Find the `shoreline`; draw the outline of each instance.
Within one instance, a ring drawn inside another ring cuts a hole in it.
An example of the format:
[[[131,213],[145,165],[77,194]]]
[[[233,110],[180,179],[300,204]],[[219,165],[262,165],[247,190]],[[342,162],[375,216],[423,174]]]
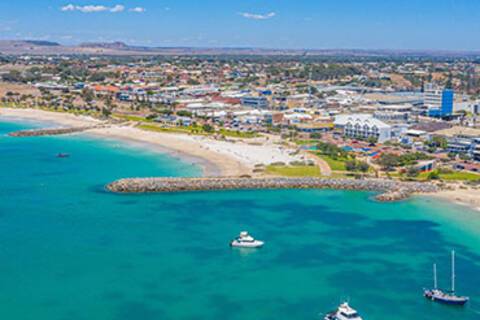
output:
[[[438,192],[430,195],[432,197],[437,199],[444,200],[457,205],[463,206],[476,211],[480,212],[480,189],[475,189],[471,187],[466,187],[462,185],[458,183],[453,185],[451,190],[447,190],[445,189]]]
[[[94,129],[81,133],[95,138],[110,140],[115,140],[138,147],[168,155],[183,162],[198,165],[201,169],[204,177],[232,177],[244,175],[251,175],[255,165],[252,159],[248,159],[248,154],[254,153],[261,149],[265,149],[267,154],[273,150],[271,146],[249,146],[245,142],[232,143],[201,137],[178,134],[147,131],[132,127],[126,126],[113,125],[108,128]],[[107,122],[85,116],[79,116],[67,113],[60,113],[35,109],[14,109],[1,107],[0,112],[0,118],[9,121],[26,121],[39,122],[64,127],[105,124]],[[427,196],[445,200],[460,205],[467,206],[473,210],[480,211],[480,190],[471,188],[464,189],[460,184],[454,184],[454,190],[441,190],[436,193],[428,194]],[[240,154],[246,150],[246,155]]]
[[[219,176],[230,177],[252,175],[256,164],[262,164],[266,165],[276,162],[288,162],[305,160],[303,156],[295,154],[295,150],[279,145],[274,138],[261,137],[245,141],[241,139],[218,140],[211,137],[190,135],[177,133],[157,132],[144,130],[126,125],[111,124],[104,128],[91,129],[81,133],[88,135],[103,138],[111,138],[126,142],[144,146],[148,149],[171,155],[185,160],[186,163],[194,163],[200,166],[205,176]],[[58,124],[59,127],[75,127],[108,124],[108,122],[85,116],[79,116],[67,113],[25,108],[26,109],[0,108],[0,118],[34,121]]]
[[[222,168],[216,163],[205,157],[199,157],[184,151],[167,147],[160,143],[156,142],[146,141],[146,139],[140,139],[135,135],[122,134],[116,130],[105,131],[109,128],[103,128],[101,129],[92,129],[84,132],[76,133],[91,137],[95,139],[112,140],[122,143],[126,143],[127,146],[140,147],[155,152],[167,155],[177,160],[190,164],[199,166],[203,176],[221,176],[224,171],[229,169]],[[35,109],[28,109],[0,108],[0,119],[6,119],[7,121],[20,122],[45,123],[49,127],[57,126],[60,128],[76,126],[80,126],[106,124],[106,122],[91,117],[83,116],[79,116],[67,113],[59,113]],[[127,127],[113,126],[109,129],[115,128],[119,129]],[[141,131],[139,128],[135,130]]]
[[[176,150],[157,143],[143,140],[121,134],[115,134],[111,132],[104,132],[103,129],[94,129],[83,133],[86,136],[107,141],[112,141],[124,143],[128,146],[135,148],[139,148],[168,156],[175,160],[183,162],[186,164],[191,164],[199,167],[202,173],[201,177],[212,176],[222,176],[223,172],[229,169],[222,169],[219,164],[203,157],[193,155],[184,151]]]

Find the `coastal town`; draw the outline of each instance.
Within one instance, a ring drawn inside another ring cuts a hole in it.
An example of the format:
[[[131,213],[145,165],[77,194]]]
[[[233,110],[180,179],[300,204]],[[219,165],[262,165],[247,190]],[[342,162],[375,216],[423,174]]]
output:
[[[257,177],[323,177],[338,179],[380,178],[440,184],[457,195],[480,186],[480,67],[474,58],[414,56],[342,56],[338,57],[307,55],[215,55],[127,56],[91,55],[87,56],[22,54],[1,56],[0,75],[1,115],[59,120],[60,128],[34,134],[61,134],[85,131],[94,134],[147,143],[198,159],[206,176]],[[476,198],[469,200],[480,207]]]
[[[478,41],[480,1],[464,0],[380,1],[320,1],[64,0],[0,1],[0,272],[0,318],[10,320],[321,320],[480,320],[480,45]]]

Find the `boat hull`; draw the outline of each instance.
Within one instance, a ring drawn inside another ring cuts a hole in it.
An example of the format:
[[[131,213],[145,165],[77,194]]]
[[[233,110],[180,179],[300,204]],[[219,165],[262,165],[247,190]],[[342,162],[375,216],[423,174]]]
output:
[[[437,302],[442,304],[451,305],[462,306],[466,304],[467,303],[469,299],[466,297],[461,297],[446,295],[439,295],[434,293],[430,291],[425,291],[424,296],[428,299],[434,302]]]
[[[241,248],[259,248],[263,247],[264,243],[265,242],[260,241],[256,241],[249,243],[241,242],[234,240],[230,243],[231,248],[232,247]]]
[[[328,314],[324,317],[324,320],[336,320],[336,312],[332,312]]]

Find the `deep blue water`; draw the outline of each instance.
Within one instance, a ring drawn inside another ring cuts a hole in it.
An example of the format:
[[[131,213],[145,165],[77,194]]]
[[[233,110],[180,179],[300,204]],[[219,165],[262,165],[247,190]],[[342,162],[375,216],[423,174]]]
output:
[[[108,320],[145,319],[239,319],[322,319],[322,314],[347,298],[367,319],[467,319],[480,319],[480,213],[427,198],[419,198],[395,204],[382,204],[371,200],[372,194],[359,192],[305,190],[210,192],[151,195],[114,195],[104,191],[104,184],[119,178],[137,176],[183,176],[200,175],[200,169],[189,163],[114,141],[99,140],[83,135],[65,137],[9,138],[4,134],[33,124],[0,122],[0,315],[3,319],[62,320],[99,319]],[[422,297],[422,288],[431,285],[431,263],[438,263],[440,283],[444,288],[449,286],[449,250],[457,249],[457,286],[460,293],[472,296],[472,302],[465,308],[454,308],[433,304]],[[229,240],[244,228],[266,242],[264,249],[254,251],[233,250],[227,245]],[[69,153],[72,157],[62,159],[55,157],[58,152]]]

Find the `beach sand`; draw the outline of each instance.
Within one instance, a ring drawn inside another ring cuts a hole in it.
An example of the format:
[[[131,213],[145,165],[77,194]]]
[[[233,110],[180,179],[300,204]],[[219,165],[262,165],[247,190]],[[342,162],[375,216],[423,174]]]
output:
[[[87,125],[100,124],[104,122],[87,116],[79,116],[67,113],[57,112],[52,112],[35,109],[26,109],[0,108],[0,118],[4,117],[12,119],[18,119],[34,121],[48,122],[52,122],[56,124],[60,127],[89,126]]]
[[[263,164],[267,165],[276,162],[288,163],[294,161],[305,160],[305,156],[296,154],[294,149],[287,148],[276,143],[274,139],[268,138],[250,139],[246,141],[238,139],[232,139],[228,141],[214,139],[209,137],[172,133],[167,133],[147,131],[126,125],[112,125],[105,128],[90,130],[86,133],[106,138],[113,138],[132,143],[144,145],[148,148],[175,155],[185,160],[199,164],[203,168],[205,176],[229,176],[252,175],[256,164]],[[103,123],[98,120],[90,117],[32,109],[20,109],[0,108],[0,117],[23,119],[39,121],[53,122],[63,127],[84,126]]]
[[[449,184],[450,190],[443,190],[431,196],[436,197],[461,205],[467,206],[475,210],[480,211],[480,188],[476,189],[472,187],[467,187],[460,183],[454,184]]]

